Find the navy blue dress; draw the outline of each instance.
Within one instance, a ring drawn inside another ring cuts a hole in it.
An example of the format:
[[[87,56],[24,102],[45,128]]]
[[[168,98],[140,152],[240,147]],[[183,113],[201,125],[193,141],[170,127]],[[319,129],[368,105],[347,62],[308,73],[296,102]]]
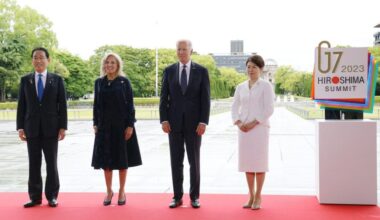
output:
[[[113,170],[120,169],[127,169],[130,167],[141,165],[142,163],[136,132],[134,127],[135,119],[135,114],[133,102],[133,95],[131,85],[129,81],[126,77],[119,76],[112,81],[108,81],[106,77],[99,78],[95,82],[95,97],[93,111],[93,116],[94,126],[98,126],[98,131],[95,136],[94,147],[92,161],[92,166],[96,169],[109,169]],[[124,132],[127,127],[132,127],[134,128],[132,137],[127,142],[124,138]]]

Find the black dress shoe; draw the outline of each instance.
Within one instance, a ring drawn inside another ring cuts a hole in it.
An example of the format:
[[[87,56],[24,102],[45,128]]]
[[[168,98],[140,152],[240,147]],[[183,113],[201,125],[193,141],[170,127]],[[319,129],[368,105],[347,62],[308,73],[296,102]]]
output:
[[[196,199],[191,201],[191,206],[194,208],[200,208],[200,204],[199,199]]]
[[[24,208],[28,208],[33,207],[39,205],[43,204],[42,203],[42,201],[40,200],[30,200],[30,201],[24,204]]]
[[[182,205],[183,203],[182,199],[179,200],[173,199],[169,205],[170,208],[175,208]]]
[[[54,199],[48,200],[48,205],[51,207],[57,207],[58,206],[58,202],[57,199],[53,198]]]

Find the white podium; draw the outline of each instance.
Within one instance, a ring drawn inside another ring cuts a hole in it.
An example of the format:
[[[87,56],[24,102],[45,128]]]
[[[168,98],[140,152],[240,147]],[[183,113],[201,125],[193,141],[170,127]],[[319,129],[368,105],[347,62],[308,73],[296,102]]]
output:
[[[346,204],[377,205],[377,165],[376,122],[368,120],[316,120],[316,176],[317,196],[320,203],[327,204]]]

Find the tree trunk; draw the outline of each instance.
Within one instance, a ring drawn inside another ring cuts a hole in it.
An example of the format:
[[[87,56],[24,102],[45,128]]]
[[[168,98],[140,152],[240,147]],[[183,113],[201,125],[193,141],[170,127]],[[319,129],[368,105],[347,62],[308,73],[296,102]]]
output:
[[[0,102],[4,102],[6,97],[5,94],[5,82],[3,79],[1,82],[0,98]]]

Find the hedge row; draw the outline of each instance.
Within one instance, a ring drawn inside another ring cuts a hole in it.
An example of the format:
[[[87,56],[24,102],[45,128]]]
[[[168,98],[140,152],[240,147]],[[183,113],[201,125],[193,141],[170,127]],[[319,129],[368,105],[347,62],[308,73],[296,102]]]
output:
[[[93,102],[92,98],[90,101],[90,99],[88,100],[72,100],[68,101],[68,104],[69,108],[92,108]],[[154,97],[152,98],[134,98],[134,104],[140,106],[147,106],[158,105],[159,103],[159,99],[158,97]],[[17,108],[17,102],[2,102],[4,103],[0,103],[0,110],[4,110],[8,109],[9,110],[13,110]]]

